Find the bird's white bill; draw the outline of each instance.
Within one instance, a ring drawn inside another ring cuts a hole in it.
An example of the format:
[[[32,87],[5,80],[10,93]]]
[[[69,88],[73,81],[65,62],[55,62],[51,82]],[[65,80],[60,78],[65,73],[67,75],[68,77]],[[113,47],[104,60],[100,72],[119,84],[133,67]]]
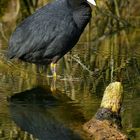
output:
[[[88,2],[94,5],[96,5],[96,4],[95,0],[87,0]]]

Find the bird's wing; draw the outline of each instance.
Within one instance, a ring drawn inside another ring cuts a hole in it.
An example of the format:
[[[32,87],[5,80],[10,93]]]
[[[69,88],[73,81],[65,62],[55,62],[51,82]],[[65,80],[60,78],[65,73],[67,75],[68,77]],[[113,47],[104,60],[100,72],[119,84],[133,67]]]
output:
[[[29,57],[33,54],[35,58],[36,56],[41,57],[41,55],[49,56],[57,54],[56,50],[59,51],[56,47],[56,43],[60,43],[61,40],[58,39],[60,39],[64,40],[64,38],[69,38],[71,34],[75,35],[76,34],[73,27],[74,24],[72,22],[70,18],[72,18],[71,16],[67,17],[66,13],[64,11],[60,11],[55,8],[53,10],[53,6],[49,5],[46,5],[48,6],[42,8],[26,19],[17,27],[10,40],[9,45],[9,56],[10,58],[17,57],[19,58],[25,55],[27,56],[25,57]],[[63,43],[66,43],[66,39],[61,45],[61,47]]]

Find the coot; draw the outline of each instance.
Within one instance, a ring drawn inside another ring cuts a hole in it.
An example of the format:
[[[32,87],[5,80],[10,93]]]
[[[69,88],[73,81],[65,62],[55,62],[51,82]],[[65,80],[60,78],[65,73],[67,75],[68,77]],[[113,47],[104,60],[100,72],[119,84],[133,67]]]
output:
[[[53,69],[53,74],[56,75],[55,69],[55,65],[58,60],[65,55],[68,51],[72,49],[78,41],[84,29],[89,21],[91,17],[91,8],[87,1],[88,1],[95,5],[95,1],[93,0],[57,0],[44,6],[28,17],[19,25],[17,27],[11,36],[9,43],[8,53],[8,57],[11,59],[14,58],[18,58],[24,61],[37,64],[47,65],[51,63],[52,71]]]

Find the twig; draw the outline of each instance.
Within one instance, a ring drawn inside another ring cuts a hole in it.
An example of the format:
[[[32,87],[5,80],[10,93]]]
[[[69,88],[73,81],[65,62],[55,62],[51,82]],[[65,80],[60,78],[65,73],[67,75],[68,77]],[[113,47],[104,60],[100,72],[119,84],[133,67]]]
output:
[[[71,58],[77,62],[83,69],[87,71],[92,75],[93,75],[93,71],[92,71],[88,68],[86,67],[88,66],[86,66],[81,62],[79,58],[71,55]]]
[[[2,23],[0,21],[0,32],[3,38],[8,42],[8,40],[4,33]]]
[[[105,39],[106,38],[116,34],[125,29],[127,29],[127,27],[120,27],[120,28],[113,31],[104,33],[104,34],[96,39],[97,38],[93,39],[94,40],[90,42],[93,42],[97,43]]]
[[[97,8],[97,12],[98,10],[102,15],[110,17],[122,23],[126,26],[133,26],[125,20],[109,12],[101,10],[99,7],[95,7]]]

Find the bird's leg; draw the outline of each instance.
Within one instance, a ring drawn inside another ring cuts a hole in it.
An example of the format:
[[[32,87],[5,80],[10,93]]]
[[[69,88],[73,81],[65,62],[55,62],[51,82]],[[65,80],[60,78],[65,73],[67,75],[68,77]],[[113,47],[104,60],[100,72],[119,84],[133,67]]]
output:
[[[51,91],[54,92],[56,91],[56,76],[57,78],[56,71],[56,63],[51,63],[50,66],[51,71],[53,75],[53,79],[51,85]]]
[[[53,75],[54,80],[56,80],[56,75],[57,77],[56,72],[56,63],[51,63],[50,68],[51,66],[51,71]]]
[[[50,88],[53,94],[54,93],[56,92],[56,80],[52,80],[51,84],[51,88]]]

